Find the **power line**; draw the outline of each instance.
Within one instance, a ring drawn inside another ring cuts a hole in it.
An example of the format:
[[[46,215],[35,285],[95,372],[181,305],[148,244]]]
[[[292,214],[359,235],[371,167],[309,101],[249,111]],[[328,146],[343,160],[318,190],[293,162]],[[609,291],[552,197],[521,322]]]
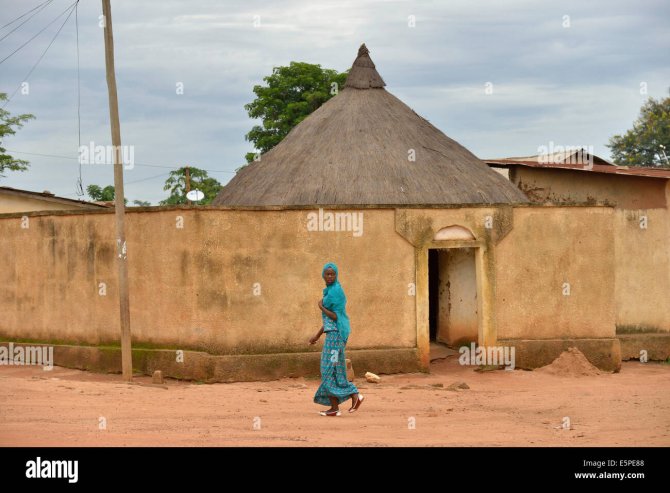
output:
[[[15,31],[27,22],[45,9],[53,0],[48,0],[42,4],[42,8],[40,9],[20,24],[6,34],[1,38],[0,37],[0,42],[11,35]],[[10,24],[19,19],[14,19],[14,21],[4,25],[0,29],[4,29],[6,27]],[[22,14],[25,15],[27,14]]]
[[[27,152],[15,150],[8,149],[6,152],[38,156],[54,158],[73,160],[79,161],[79,159],[74,157],[59,155],[48,154]],[[140,163],[133,163],[134,166],[148,167],[170,169],[174,170],[182,168],[184,166],[171,166],[159,165]],[[235,175],[236,171],[218,170],[197,168],[207,172],[226,173],[231,173]],[[107,164],[112,164],[110,163],[104,163]]]
[[[81,103],[80,80],[80,64],[79,41],[78,16],[78,2],[75,6],[75,17],[76,39],[77,76],[77,113],[78,135],[78,149],[81,149],[81,118],[80,111]],[[82,178],[82,170],[81,161],[79,161],[79,173],[76,191],[78,195],[82,196],[84,195]]]
[[[127,185],[141,182],[146,181],[157,178],[162,177],[169,174],[169,173],[164,172],[162,173],[154,176],[136,180],[126,182],[125,184]]]
[[[1,27],[0,26],[0,30],[1,30],[19,20],[32,12],[37,9],[43,6],[47,6],[45,4],[51,3],[54,0],[46,0],[46,1],[23,14],[11,21]]]
[[[56,34],[56,36],[58,35],[74,10],[72,7],[76,5],[79,0],[78,0],[69,6],[60,14],[53,20],[48,24],[41,30],[11,53],[0,61],[0,65],[19,51],[33,40],[38,36],[52,24],[65,14],[70,9],[70,12]]]
[[[139,183],[142,182],[162,177],[169,174],[170,173],[164,172],[163,173],[156,175],[136,180],[125,182],[126,185]],[[80,196],[77,194],[64,194],[60,196],[67,197]]]
[[[3,106],[3,110],[11,101],[21,87],[22,83],[26,82],[39,64],[58,36],[68,19],[72,12],[71,11],[64,23],[63,23],[54,36],[49,44],[32,67],[27,74],[8,98]],[[71,5],[77,5],[79,0],[78,0]],[[57,19],[64,14],[60,14],[56,19]]]

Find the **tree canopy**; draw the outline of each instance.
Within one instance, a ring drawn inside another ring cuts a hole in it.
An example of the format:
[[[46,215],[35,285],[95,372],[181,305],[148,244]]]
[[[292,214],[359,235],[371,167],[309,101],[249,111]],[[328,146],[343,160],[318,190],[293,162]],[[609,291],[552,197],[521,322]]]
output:
[[[0,107],[0,177],[4,177],[4,170],[17,171],[23,171],[27,170],[29,165],[28,161],[17,159],[6,153],[6,149],[3,146],[3,142],[6,136],[15,134],[17,129],[21,128],[26,121],[35,118],[33,114],[22,114],[13,116],[6,110]],[[0,103],[7,101],[7,93],[0,93]]]
[[[265,85],[257,85],[252,89],[257,98],[244,106],[251,118],[262,120],[262,126],[256,124],[245,137],[261,153],[265,153],[280,142],[293,128],[337,93],[346,81],[347,72],[340,73],[335,70],[322,68],[318,65],[301,62],[291,62],[289,66],[274,67],[271,76],[264,77]],[[247,162],[252,162],[256,153],[247,153],[246,158]]]
[[[610,138],[608,146],[611,150],[614,163],[620,165],[649,166],[670,166],[667,155],[670,150],[670,97],[660,100],[650,98],[641,106],[640,115],[634,123],[632,128],[623,135],[615,135]]]
[[[87,193],[92,200],[96,201],[111,202],[115,200],[115,187],[112,185],[105,186],[104,188],[98,185],[92,184],[86,187]],[[127,198],[124,198],[124,204],[127,204]]]
[[[209,177],[206,171],[195,167],[189,167],[190,189],[192,190],[197,189],[203,192],[205,197],[197,204],[204,205],[211,203],[218,193],[222,185],[216,179]],[[171,172],[163,189],[171,192],[168,198],[160,202],[161,205],[170,205],[185,204],[189,201],[186,197],[186,166]]]

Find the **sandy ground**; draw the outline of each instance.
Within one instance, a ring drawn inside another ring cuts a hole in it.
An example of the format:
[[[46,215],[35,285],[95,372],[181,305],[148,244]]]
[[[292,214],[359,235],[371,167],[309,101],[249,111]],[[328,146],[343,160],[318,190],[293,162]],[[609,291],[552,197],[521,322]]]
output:
[[[279,381],[205,385],[168,380],[165,388],[122,383],[120,375],[103,375],[56,367],[50,373],[39,367],[0,366],[0,446],[421,446],[670,446],[670,364],[624,362],[620,373],[573,377],[557,376],[547,372],[509,371],[500,370],[481,372],[459,364],[454,356],[432,363],[431,374],[383,375],[381,384],[370,384],[360,377],[355,380],[366,400],[357,414],[347,414],[349,403],[342,404],[342,417],[322,417],[312,399],[319,382],[315,379],[286,379]],[[463,381],[471,388],[464,390],[446,390],[451,383]],[[135,382],[150,383],[150,377],[136,377]],[[565,417],[570,419],[570,429],[564,429]],[[106,429],[99,429],[102,417],[106,422]]]

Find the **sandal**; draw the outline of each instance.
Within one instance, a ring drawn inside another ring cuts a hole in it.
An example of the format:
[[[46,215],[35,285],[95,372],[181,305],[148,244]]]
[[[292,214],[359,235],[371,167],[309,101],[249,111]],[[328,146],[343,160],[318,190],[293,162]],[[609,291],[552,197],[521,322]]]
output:
[[[339,410],[328,410],[326,411],[321,411],[318,413],[322,416],[341,416],[341,411]]]
[[[363,401],[365,397],[361,394],[359,394],[359,396],[355,404],[350,408],[348,412],[351,413],[356,412],[359,408]]]

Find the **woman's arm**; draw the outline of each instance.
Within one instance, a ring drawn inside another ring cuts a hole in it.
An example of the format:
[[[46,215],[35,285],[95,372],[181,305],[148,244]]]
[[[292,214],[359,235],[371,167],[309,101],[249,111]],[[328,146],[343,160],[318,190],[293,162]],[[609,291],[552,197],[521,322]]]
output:
[[[324,313],[330,318],[333,320],[337,321],[337,315],[336,313],[329,310],[324,307],[323,304],[322,300],[319,300],[318,306],[322,311]]]
[[[316,335],[309,339],[310,346],[316,343],[322,334],[324,330],[324,329],[323,325],[319,331],[318,331]]]

